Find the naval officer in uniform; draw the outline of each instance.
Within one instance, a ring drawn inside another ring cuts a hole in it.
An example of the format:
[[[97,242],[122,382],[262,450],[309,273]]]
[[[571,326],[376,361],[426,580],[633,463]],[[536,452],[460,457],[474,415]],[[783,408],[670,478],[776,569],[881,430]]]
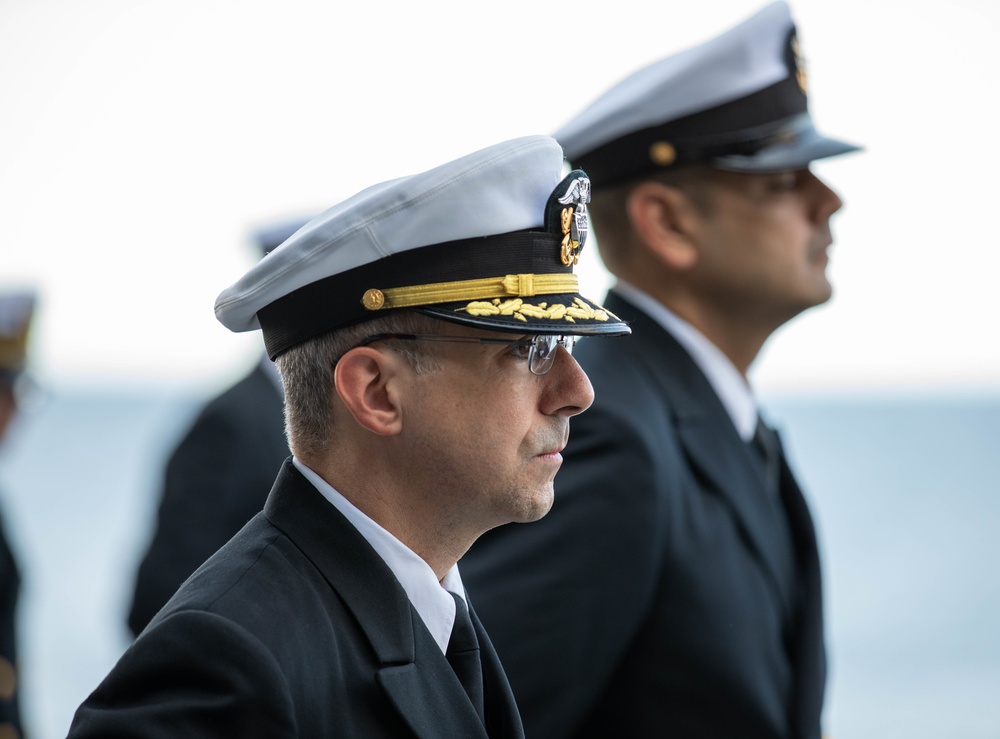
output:
[[[575,423],[551,514],[537,524],[504,526],[482,537],[463,562],[463,575],[505,665],[529,738],[666,736],[683,739],[819,739],[826,673],[820,560],[812,517],[774,431],[761,421],[747,372],[764,343],[781,325],[832,296],[827,270],[831,218],[843,203],[810,168],[811,162],[856,148],[818,133],[807,106],[808,79],[788,5],[778,1],[717,38],[643,68],[608,91],[555,134],[571,163],[587,170],[595,187],[590,212],[602,260],[618,280],[604,304],[630,323],[635,335],[622,342],[583,342],[576,355],[595,386],[595,405]]]
[[[266,349],[281,373],[292,456],[279,472],[263,510],[186,581],[77,711],[69,736],[218,737],[521,737],[521,723],[503,669],[464,589],[456,562],[479,535],[503,522],[536,520],[548,511],[571,419],[592,403],[592,386],[569,352],[576,336],[628,334],[624,322],[579,294],[574,267],[583,246],[584,173],[563,175],[563,151],[552,138],[536,135],[499,144],[426,172],[374,186],[319,215],[219,296],[215,314],[232,331],[262,329]]]

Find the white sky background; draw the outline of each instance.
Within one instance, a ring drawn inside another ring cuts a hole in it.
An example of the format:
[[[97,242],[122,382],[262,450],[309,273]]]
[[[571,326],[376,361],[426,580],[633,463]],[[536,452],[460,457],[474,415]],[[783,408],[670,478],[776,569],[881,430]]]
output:
[[[0,0],[0,285],[34,283],[42,294],[32,352],[40,377],[60,381],[217,380],[243,368],[259,348],[259,335],[232,335],[214,320],[215,296],[244,272],[253,258],[246,237],[254,223],[324,209],[372,183],[432,167],[504,139],[554,131],[600,92],[638,67],[719,33],[763,6],[759,0],[558,2],[321,2],[317,0]],[[811,108],[820,131],[865,145],[867,152],[821,163],[816,169],[848,203],[834,221],[833,302],[790,323],[767,345],[754,373],[761,388],[1000,388],[997,208],[1000,5],[992,0],[800,0],[792,3],[810,76]],[[585,292],[599,298],[607,282],[594,250],[583,253]]]

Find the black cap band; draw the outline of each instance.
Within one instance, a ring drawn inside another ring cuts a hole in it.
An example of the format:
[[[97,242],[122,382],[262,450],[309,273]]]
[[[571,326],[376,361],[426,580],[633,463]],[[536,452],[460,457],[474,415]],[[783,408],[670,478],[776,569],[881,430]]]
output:
[[[387,311],[373,311],[363,305],[362,298],[369,289],[383,290],[427,283],[472,280],[513,273],[538,274],[572,274],[572,264],[564,265],[559,258],[560,236],[542,231],[524,231],[450,242],[402,252],[320,280],[297,289],[259,310],[257,314],[268,355],[273,359],[286,350],[309,339],[351,324],[385,315]]]
[[[659,125],[640,130],[612,141],[575,159],[571,164],[586,170],[595,187],[603,187],[656,171],[661,171],[685,164],[706,163],[717,157],[733,155],[750,155],[778,141],[789,119],[794,118],[807,110],[807,98],[793,74],[775,84],[742,98]],[[738,130],[733,129],[738,120]]]

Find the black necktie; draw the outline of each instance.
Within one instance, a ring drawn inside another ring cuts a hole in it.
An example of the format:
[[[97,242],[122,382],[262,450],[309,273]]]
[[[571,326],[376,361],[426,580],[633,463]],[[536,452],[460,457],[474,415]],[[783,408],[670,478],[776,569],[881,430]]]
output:
[[[446,653],[447,658],[469,697],[481,720],[485,723],[484,714],[484,696],[482,670],[479,645],[470,616],[468,608],[463,598],[452,592],[451,594],[456,604],[456,617]]]
[[[788,602],[792,610],[797,608],[800,598],[797,582],[797,555],[795,550],[794,537],[782,495],[780,477],[783,453],[778,434],[759,417],[754,438],[751,443],[752,451],[760,462],[760,467],[772,513],[774,525],[770,531],[783,555],[779,566],[778,575],[788,595]]]
[[[762,462],[763,474],[766,490],[777,499],[779,498],[780,483],[781,449],[779,440],[775,431],[766,425],[758,415],[758,421],[752,445]]]

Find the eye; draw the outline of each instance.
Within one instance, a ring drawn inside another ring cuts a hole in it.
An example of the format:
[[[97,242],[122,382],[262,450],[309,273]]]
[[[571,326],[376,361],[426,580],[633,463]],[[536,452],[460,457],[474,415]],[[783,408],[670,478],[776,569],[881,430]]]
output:
[[[520,360],[528,360],[531,353],[531,348],[533,341],[530,339],[522,339],[511,344],[510,351],[511,355]]]
[[[797,171],[790,171],[786,172],[782,172],[772,175],[769,184],[770,189],[775,192],[789,192],[795,190],[799,185],[801,181],[801,173]]]

